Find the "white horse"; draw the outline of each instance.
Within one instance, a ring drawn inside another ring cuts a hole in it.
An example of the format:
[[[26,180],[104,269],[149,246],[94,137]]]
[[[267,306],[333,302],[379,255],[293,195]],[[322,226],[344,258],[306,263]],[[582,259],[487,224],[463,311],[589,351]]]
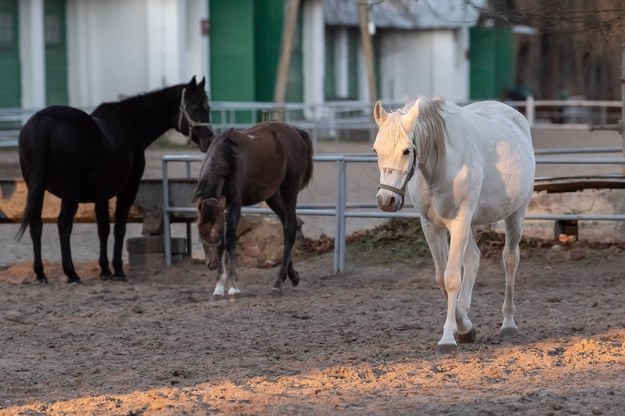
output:
[[[403,205],[406,188],[421,219],[422,227],[434,261],[437,284],[447,298],[447,312],[443,335],[437,346],[438,354],[449,354],[456,350],[455,334],[461,343],[475,341],[475,328],[468,316],[473,288],[480,261],[480,253],[473,234],[472,226],[492,223],[504,218],[506,235],[503,256],[506,281],[503,308],[503,322],[500,333],[504,336],[512,336],[518,333],[514,318],[514,292],[515,276],[519,262],[519,244],[522,234],[524,214],[532,195],[535,170],[535,161],[529,124],[522,114],[505,104],[491,101],[475,103],[462,107],[440,99],[422,98],[398,112],[387,113],[377,101],[374,110],[374,117],[379,129],[373,148],[377,154],[380,180],[377,202],[382,211],[398,211]]]

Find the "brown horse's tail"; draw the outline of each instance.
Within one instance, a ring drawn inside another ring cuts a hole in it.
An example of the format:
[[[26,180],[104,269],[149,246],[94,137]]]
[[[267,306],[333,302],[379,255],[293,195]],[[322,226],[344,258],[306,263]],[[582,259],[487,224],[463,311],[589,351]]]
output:
[[[46,161],[48,152],[49,137],[50,133],[48,120],[36,114],[26,124],[20,132],[18,144],[22,174],[26,182],[28,189],[27,199],[21,226],[19,228],[15,236],[16,241],[21,239],[26,230],[33,220],[37,220],[42,208],[44,196],[47,185],[47,165]]]
[[[313,174],[313,168],[314,164],[313,159],[313,145],[309,135],[306,131],[296,128],[297,131],[302,138],[305,142],[307,147],[307,166],[306,166],[300,189],[301,190],[308,186],[312,178]]]

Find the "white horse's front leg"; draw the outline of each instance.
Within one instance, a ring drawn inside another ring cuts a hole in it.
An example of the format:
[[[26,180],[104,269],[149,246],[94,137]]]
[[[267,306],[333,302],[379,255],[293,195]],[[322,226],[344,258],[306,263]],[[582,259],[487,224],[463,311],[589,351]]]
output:
[[[453,223],[450,230],[450,250],[447,265],[444,276],[444,282],[447,295],[447,314],[442,337],[437,345],[437,353],[442,354],[449,354],[455,352],[457,345],[454,336],[459,330],[469,332],[472,328],[472,324],[466,315],[466,313],[458,303],[458,297],[462,282],[462,266],[471,230],[470,225],[470,221],[460,219]],[[459,321],[463,325],[460,329],[458,325]],[[461,318],[457,320],[457,315]]]
[[[479,267],[480,259],[480,251],[476,243],[472,230],[471,230],[468,236],[468,241],[463,262],[462,281],[456,309],[456,318],[458,339],[460,343],[469,343],[475,341],[475,330],[473,325],[468,316],[471,304],[472,294],[473,289]]]

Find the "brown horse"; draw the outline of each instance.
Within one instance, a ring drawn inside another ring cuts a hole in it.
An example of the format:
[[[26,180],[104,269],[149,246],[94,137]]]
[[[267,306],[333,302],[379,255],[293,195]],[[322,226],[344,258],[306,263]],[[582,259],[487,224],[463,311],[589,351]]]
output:
[[[219,268],[216,286],[213,295],[217,297],[223,297],[229,282],[228,294],[235,295],[240,293],[237,282],[235,253],[236,249],[236,232],[242,206],[252,205],[265,201],[278,216],[283,226],[283,258],[278,276],[273,289],[280,294],[282,284],[288,275],[294,287],[299,283],[299,273],[293,269],[291,254],[297,229],[296,206],[298,193],[310,183],[313,171],[312,146],[308,133],[287,124],[276,122],[266,122],[245,130],[237,131],[232,129],[213,140],[205,156],[194,197],[198,207],[198,228],[200,238],[204,245],[206,256],[206,265],[212,270]]]

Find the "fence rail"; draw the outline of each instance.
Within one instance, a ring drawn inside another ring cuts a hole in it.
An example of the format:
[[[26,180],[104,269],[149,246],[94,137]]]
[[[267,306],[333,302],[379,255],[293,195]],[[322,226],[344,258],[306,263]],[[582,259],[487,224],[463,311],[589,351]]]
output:
[[[344,272],[345,266],[346,242],[346,218],[416,218],[420,216],[413,210],[409,210],[391,213],[379,211],[375,205],[359,204],[348,204],[346,199],[347,191],[347,163],[376,163],[376,155],[362,155],[320,154],[314,156],[314,162],[337,162],[336,194],[335,205],[331,207],[320,205],[298,206],[297,215],[328,216],[334,216],[336,220],[334,252],[334,273]],[[166,155],[162,157],[163,171],[163,211],[164,233],[164,249],[166,266],[171,266],[171,240],[170,215],[180,212],[192,213],[197,210],[192,207],[175,207],[170,205],[169,196],[169,163],[176,162],[187,163],[186,171],[190,172],[190,163],[203,161],[203,155]],[[560,164],[625,165],[625,158],[597,158],[561,157],[557,158],[540,155],[588,153],[608,153],[622,150],[619,148],[581,148],[577,149],[544,149],[537,151],[536,164]],[[553,220],[625,221],[625,214],[574,214],[540,213],[526,215],[525,220]],[[251,213],[272,214],[271,209],[255,207],[244,207],[242,212]],[[192,238],[187,232],[187,239]]]
[[[231,128],[245,128],[262,121],[267,112],[278,112],[285,122],[293,124],[310,132],[314,143],[321,138],[341,139],[344,134],[358,132],[365,135],[375,131],[376,127],[372,119],[370,103],[361,101],[337,101],[315,104],[293,103],[278,104],[267,102],[211,102],[212,113],[211,119],[216,130],[221,131]],[[616,124],[620,117],[622,103],[618,101],[603,101],[578,99],[560,100],[537,100],[530,97],[523,101],[505,101],[522,112],[528,119],[532,128],[541,129],[566,128],[587,129],[589,124],[604,125]],[[0,147],[16,147],[20,128],[38,109],[0,108]],[[406,102],[392,101],[384,101],[385,107],[395,109],[403,107]],[[84,108],[86,112],[93,108]]]

